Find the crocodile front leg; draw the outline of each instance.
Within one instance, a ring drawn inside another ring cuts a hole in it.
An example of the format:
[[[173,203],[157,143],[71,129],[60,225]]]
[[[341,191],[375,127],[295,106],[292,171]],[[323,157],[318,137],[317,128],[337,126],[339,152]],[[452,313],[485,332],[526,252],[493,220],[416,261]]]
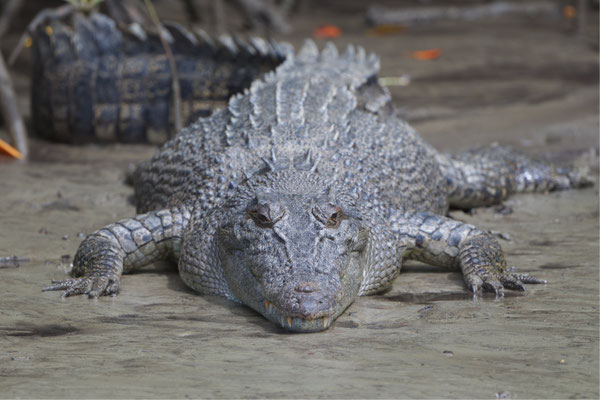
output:
[[[116,295],[119,290],[120,278],[123,272],[127,273],[156,261],[172,258],[178,259],[185,229],[190,219],[190,211],[184,207],[146,213],[111,224],[89,235],[80,245],[74,258],[72,274],[73,279],[51,281],[53,284],[43,289],[44,291],[57,290],[65,290],[62,297],[85,294],[92,298],[104,295]]]
[[[399,229],[401,240],[405,250],[404,259],[415,259],[430,264],[451,267],[459,267],[462,271],[465,282],[475,295],[481,288],[494,291],[498,295],[503,295],[504,288],[525,291],[524,283],[538,284],[547,282],[524,274],[517,274],[509,271],[501,248],[496,239],[486,232],[472,225],[463,223],[431,213],[415,213],[404,220]]]

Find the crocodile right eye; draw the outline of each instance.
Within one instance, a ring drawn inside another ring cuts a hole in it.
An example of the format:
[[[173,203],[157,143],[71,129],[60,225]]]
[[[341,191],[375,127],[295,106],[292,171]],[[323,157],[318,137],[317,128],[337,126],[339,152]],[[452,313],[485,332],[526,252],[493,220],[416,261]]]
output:
[[[265,204],[260,204],[252,209],[248,211],[248,215],[253,219],[258,226],[265,228],[269,228],[273,226],[274,222],[271,216],[271,211],[269,206]]]
[[[338,228],[340,224],[342,219],[346,218],[346,216],[340,207],[330,203],[322,207],[317,206],[313,208],[312,212],[314,217],[324,225],[328,228]]]

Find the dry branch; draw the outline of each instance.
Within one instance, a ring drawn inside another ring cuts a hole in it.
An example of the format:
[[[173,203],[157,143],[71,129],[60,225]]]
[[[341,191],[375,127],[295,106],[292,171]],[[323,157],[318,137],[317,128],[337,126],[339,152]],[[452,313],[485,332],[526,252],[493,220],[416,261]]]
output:
[[[2,54],[0,54],[0,111],[2,114],[9,133],[11,137],[11,142],[25,158],[28,152],[27,145],[27,138],[25,126],[18,109],[17,102],[17,98],[12,85],[9,74],[4,61]]]
[[[10,24],[21,7],[23,3],[22,0],[9,0],[1,11],[0,14],[0,39],[4,35],[10,26]]]
[[[489,17],[499,17],[505,15],[513,15],[517,14],[524,15],[558,15],[558,8],[554,1],[541,0],[539,1],[511,2],[505,1],[493,1],[489,3],[464,6],[437,6],[413,8],[406,7],[402,8],[389,8],[377,6],[370,7],[367,12],[367,22],[372,25],[392,25],[396,24],[407,25],[412,25],[440,20],[474,20]]]
[[[145,0],[146,6],[154,24],[159,33],[159,37],[163,48],[164,49],[168,60],[172,78],[173,102],[175,131],[178,132],[183,128],[181,112],[181,91],[180,89],[179,78],[173,53],[169,44],[162,33],[163,29],[155,9],[151,1],[149,0]]]

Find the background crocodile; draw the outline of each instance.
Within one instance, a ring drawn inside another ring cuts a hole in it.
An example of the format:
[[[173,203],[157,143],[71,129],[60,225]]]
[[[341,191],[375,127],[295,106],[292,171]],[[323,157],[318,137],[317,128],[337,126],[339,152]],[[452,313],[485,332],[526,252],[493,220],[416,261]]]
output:
[[[37,133],[49,139],[69,142],[110,141],[165,143],[173,130],[173,111],[172,76],[167,57],[157,34],[143,30],[139,24],[121,26],[104,14],[93,12],[87,16],[79,11],[60,17],[50,14],[31,31],[34,54],[32,94],[32,115],[34,127]],[[181,118],[189,123],[200,116],[208,116],[215,108],[224,106],[231,95],[248,87],[252,81],[281,63],[290,49],[289,45],[253,38],[247,42],[228,36],[214,40],[201,30],[188,31],[176,24],[165,24],[163,34],[169,41],[173,52],[181,90]]]
[[[121,274],[162,259],[176,259],[182,279],[200,293],[224,296],[248,305],[285,329],[307,332],[326,329],[357,297],[383,291],[399,273],[404,260],[413,259],[462,270],[466,286],[476,295],[480,289],[491,290],[502,296],[504,288],[524,290],[523,283],[540,283],[545,281],[509,271],[500,246],[492,236],[477,227],[444,217],[449,206],[466,207],[496,204],[515,192],[565,189],[590,183],[578,170],[558,169],[495,145],[454,156],[438,153],[390,109],[388,93],[378,85],[375,76],[379,66],[377,58],[351,46],[343,56],[330,44],[320,53],[310,40],[296,56],[290,56],[281,66],[229,101],[229,107],[193,124],[163,146],[149,163],[141,165],[134,178],[139,215],[110,225],[85,238],[74,259],[73,279],[55,282],[45,290],[65,290],[64,296],[87,294],[91,297],[117,294]]]

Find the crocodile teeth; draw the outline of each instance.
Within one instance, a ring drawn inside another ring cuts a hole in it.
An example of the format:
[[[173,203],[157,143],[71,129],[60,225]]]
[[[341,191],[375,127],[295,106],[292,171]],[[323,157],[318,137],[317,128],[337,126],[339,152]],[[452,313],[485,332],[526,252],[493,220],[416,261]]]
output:
[[[286,328],[293,329],[294,325],[294,322],[296,322],[297,328],[303,326],[307,324],[310,325],[319,324],[319,318],[314,319],[305,319],[300,317],[286,316],[278,315],[281,326]],[[278,314],[277,308],[270,302],[266,299],[264,299],[264,304],[265,308],[268,313]],[[332,321],[332,317],[328,316],[320,317],[320,319],[323,329],[327,328]]]
[[[265,299],[264,302],[265,308],[267,312],[276,312],[276,308],[275,307],[272,303]]]

